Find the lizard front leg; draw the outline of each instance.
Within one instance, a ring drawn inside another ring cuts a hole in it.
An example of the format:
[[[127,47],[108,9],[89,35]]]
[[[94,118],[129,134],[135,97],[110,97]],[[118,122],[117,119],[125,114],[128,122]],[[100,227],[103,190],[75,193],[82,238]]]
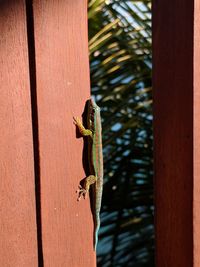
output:
[[[84,136],[88,136],[93,137],[92,131],[90,130],[85,128],[82,123],[80,119],[81,118],[76,117],[76,119],[74,116],[73,120],[74,118],[74,123],[78,128],[80,133]]]
[[[78,202],[81,198],[82,196],[85,199],[86,198],[89,191],[91,185],[95,183],[97,179],[97,177],[93,175],[89,175],[91,176],[86,177],[84,183],[84,184],[82,187],[80,184],[79,188],[80,189],[76,191],[79,193],[78,200],[77,198]]]

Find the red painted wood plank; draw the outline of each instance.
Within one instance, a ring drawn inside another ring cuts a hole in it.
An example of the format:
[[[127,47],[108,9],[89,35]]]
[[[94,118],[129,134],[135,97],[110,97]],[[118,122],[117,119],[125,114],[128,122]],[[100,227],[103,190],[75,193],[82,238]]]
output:
[[[20,0],[16,1],[1,1],[0,4],[0,99],[0,194],[0,266],[5,267],[18,267],[37,266],[37,238],[35,208],[34,171],[31,109],[28,58],[26,19],[25,1]]]
[[[88,267],[96,265],[95,254],[93,251],[93,223],[90,209],[89,200],[77,202],[77,196],[76,191],[80,181],[85,175],[82,164],[82,158],[83,142],[82,138],[77,139],[75,128],[73,124],[73,116],[81,116],[84,108],[85,102],[89,97],[90,93],[89,74],[88,51],[87,28],[87,0],[63,1],[41,1],[33,1],[35,29],[36,67],[39,125],[40,159],[41,183],[42,234],[44,262],[44,266],[53,266]]]
[[[194,219],[193,223],[194,229],[194,249],[193,253],[194,261],[194,266],[196,267],[200,266],[200,1],[195,0],[194,11],[194,77],[194,120],[193,118],[194,124],[194,166],[194,190],[193,195],[194,193],[193,200],[194,201],[193,208],[193,213]]]
[[[154,149],[155,169],[156,213],[156,267],[186,267],[193,266],[193,169],[193,1],[181,0],[176,0],[172,2],[165,0],[154,0],[153,7],[153,77],[154,99],[154,135],[155,145]]]

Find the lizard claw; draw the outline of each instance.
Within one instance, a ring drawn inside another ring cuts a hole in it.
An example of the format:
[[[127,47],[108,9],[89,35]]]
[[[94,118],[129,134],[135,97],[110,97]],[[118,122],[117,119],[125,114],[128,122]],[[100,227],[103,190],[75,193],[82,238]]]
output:
[[[87,190],[85,189],[80,185],[79,184],[79,188],[76,192],[79,194],[77,201],[81,201],[80,200],[82,196],[85,200],[87,196]]]
[[[77,117],[73,117],[73,122],[77,127],[80,123],[81,125],[81,120]]]
[[[73,117],[73,122],[76,126],[76,117]]]

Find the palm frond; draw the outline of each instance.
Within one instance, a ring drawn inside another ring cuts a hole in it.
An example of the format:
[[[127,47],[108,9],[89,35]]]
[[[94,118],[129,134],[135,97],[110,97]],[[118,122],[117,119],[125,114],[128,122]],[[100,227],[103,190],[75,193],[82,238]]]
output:
[[[99,266],[108,267],[112,266],[117,267],[125,266],[137,267],[154,266],[154,238],[153,215],[153,202],[152,131],[152,100],[151,77],[151,4],[149,0],[138,1],[130,0],[90,0],[88,9],[89,23],[89,41],[91,80],[92,93],[101,109],[103,124],[103,134],[105,177],[101,219],[100,240],[97,253]]]

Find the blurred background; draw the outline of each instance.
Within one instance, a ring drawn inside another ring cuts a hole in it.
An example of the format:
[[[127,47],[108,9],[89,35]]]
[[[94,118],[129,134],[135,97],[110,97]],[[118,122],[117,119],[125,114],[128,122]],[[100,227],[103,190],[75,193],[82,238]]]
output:
[[[153,193],[153,158],[152,143],[153,139],[152,130],[152,92],[151,71],[152,67],[151,30],[151,1],[117,0],[90,0],[88,12],[89,20],[89,41],[90,63],[92,93],[101,109],[103,128],[104,166],[105,170],[103,200],[102,204],[100,238],[97,251],[98,266],[105,267],[123,267],[150,267],[154,266],[154,227],[153,222],[154,218]]]

